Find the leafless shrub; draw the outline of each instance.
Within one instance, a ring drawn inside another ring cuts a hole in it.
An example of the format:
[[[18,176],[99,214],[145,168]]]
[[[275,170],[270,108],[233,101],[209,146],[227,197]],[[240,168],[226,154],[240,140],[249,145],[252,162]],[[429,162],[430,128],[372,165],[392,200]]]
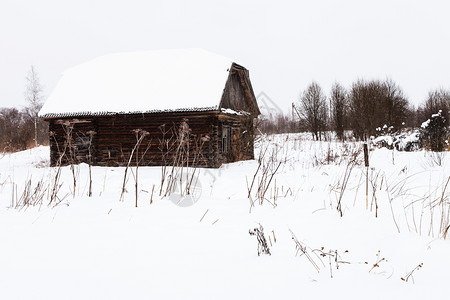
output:
[[[258,202],[261,206],[265,200],[275,207],[275,203],[265,196],[273,179],[283,162],[277,159],[277,152],[274,148],[272,151],[270,157],[266,158],[267,153],[269,149],[269,144],[265,144],[264,148],[261,148],[258,160],[258,166],[249,185],[248,180],[247,181],[248,198],[250,201],[250,212],[255,203]],[[256,188],[255,199],[253,200],[252,196],[252,192],[254,185]]]
[[[52,186],[51,190],[50,191],[50,199],[49,204],[51,204],[55,201],[56,201],[58,193],[62,185],[62,184],[59,183],[61,174],[61,166],[56,167],[56,171],[51,184]]]
[[[391,185],[386,179],[386,192],[391,212],[391,215],[393,219],[393,221],[397,229],[398,233],[400,233],[400,228],[396,219],[393,206],[393,202],[395,199],[400,197],[407,193],[406,188],[406,184],[408,177],[397,182],[395,182]]]
[[[333,264],[337,271],[340,267],[340,264],[350,264],[350,262],[342,260],[342,259],[337,250],[331,250],[326,251],[324,246],[316,249],[312,249],[304,243],[299,241],[291,229],[289,229],[291,237],[294,242],[296,246],[296,256],[301,252],[300,256],[304,255],[319,274],[321,270],[320,264],[324,269],[326,266],[322,259],[324,258],[328,258],[328,262],[330,274],[331,278],[333,278]],[[344,253],[348,253],[349,251],[345,249]]]
[[[424,155],[425,159],[425,164],[430,167],[434,167],[439,166],[439,167],[443,166],[444,162],[445,162],[446,152],[442,151],[443,152],[425,151]]]
[[[2,133],[0,136],[0,152],[12,152],[21,151],[36,146],[36,141],[42,145],[48,145],[48,123],[39,118],[35,119],[34,111],[31,107],[20,110],[13,108],[0,108],[0,132]],[[37,132],[37,136],[32,134]]]
[[[423,263],[421,263],[418,265],[409,272],[403,277],[401,277],[401,280],[407,282],[410,278],[415,284],[414,280],[413,273],[418,270],[422,268],[423,267]]]
[[[446,182],[443,186],[442,191],[439,198],[431,203],[431,207],[434,211],[434,209],[439,208],[440,219],[439,224],[439,235],[445,239],[447,238],[448,231],[450,227],[450,196],[448,192],[448,187],[450,180],[450,175]]]
[[[327,251],[326,252],[324,247],[319,248],[321,249],[315,249],[311,252],[318,253],[320,257],[324,258],[328,258],[330,277],[333,278],[333,263],[337,271],[340,268],[339,264],[349,264],[351,263],[347,261],[343,261],[337,250],[331,250],[331,249]],[[346,250],[345,253],[348,253],[348,250]],[[323,265],[323,260],[322,263]]]
[[[357,165],[361,165],[363,159],[359,157],[360,152],[361,154],[362,149],[361,145],[356,143],[346,142],[338,143],[328,142],[323,144],[328,148],[324,151],[322,147],[318,149],[313,148],[309,150],[312,164],[313,167],[318,167],[324,165],[338,165],[347,164],[349,160],[354,160]],[[319,145],[323,145],[321,142]]]
[[[187,172],[186,173],[186,178],[189,178],[189,161],[190,141],[190,137],[191,131],[187,122],[187,120],[183,120],[179,126],[178,130],[174,131],[174,135],[175,137],[173,146],[174,152],[172,156],[171,169],[167,179],[161,181],[167,181],[166,188],[164,196],[168,196],[175,190],[178,183],[180,184],[180,192],[186,191],[186,194],[189,194],[189,190],[188,183],[190,180],[185,181],[185,188],[182,187],[183,183],[183,171]]]
[[[51,187],[49,190],[50,193],[49,198],[50,196],[49,205],[54,204],[55,206],[59,204],[65,197],[61,198],[58,197],[58,194],[62,185],[60,182],[62,163],[63,159],[66,155],[66,152],[68,147],[68,143],[64,143],[62,150],[59,146],[55,136],[53,132],[50,132],[50,138],[53,138],[55,141],[58,153],[58,158],[56,162],[56,167],[53,169],[57,171],[55,173],[53,177],[52,175]],[[75,180],[75,176],[74,178],[74,182]]]
[[[343,177],[342,182],[340,185],[340,190],[339,197],[337,203],[337,207],[336,207],[341,217],[343,216],[342,206],[342,202],[343,196],[348,184],[349,179],[351,175],[352,171],[355,166],[355,162],[350,160],[346,167],[345,172]]]
[[[413,190],[417,187],[411,187],[410,180],[421,173],[416,173],[400,179],[395,180],[391,182],[387,177],[384,181],[385,190],[388,200],[393,220],[398,232],[400,232],[399,220],[401,220],[394,212],[394,202],[402,201],[407,203],[401,206],[397,203],[397,209],[403,207],[404,220],[406,223],[407,230],[411,231],[411,227],[417,233],[421,235],[426,231],[429,236],[433,237],[437,236],[446,239],[450,225],[450,195],[448,188],[450,177],[446,178],[443,183],[432,188],[431,183],[428,191],[424,194],[420,194]]]
[[[161,177],[160,196],[164,197],[169,196],[179,188],[181,199],[185,196],[192,194],[198,180],[198,168],[203,158],[202,149],[206,141],[209,141],[209,136],[193,135],[186,118],[177,126],[175,125],[168,131],[164,125],[160,127],[163,137],[159,142],[159,148],[162,154],[163,163],[161,169]]]
[[[258,255],[259,257],[261,253],[264,254],[271,255],[270,250],[265,237],[264,234],[264,230],[262,225],[260,224],[259,223],[259,228],[257,227],[253,229],[250,229],[249,232],[250,235],[255,235],[257,239],[258,245]]]
[[[310,247],[309,247],[305,244],[300,242],[295,235],[291,229],[289,229],[290,233],[291,233],[291,237],[295,244],[296,248],[296,257],[300,251],[301,255],[305,255],[305,256],[318,273],[320,272],[320,268],[316,262],[310,254],[310,253],[314,253]]]
[[[73,132],[75,123],[70,120],[65,120],[61,122],[61,124],[65,135],[64,140],[64,144],[62,149],[60,149],[54,133],[51,133],[55,141],[58,151],[59,156],[56,165],[60,169],[64,162],[70,164],[70,170],[72,174],[73,183],[73,187],[72,194],[74,199],[76,195],[77,182],[79,171],[78,167],[74,165],[77,163],[76,154],[75,148],[73,142]]]
[[[335,164],[340,165],[343,159],[346,157],[341,155],[331,147],[331,143],[328,142],[327,150],[323,152],[321,148],[320,151],[315,151],[311,154],[311,158],[312,164],[315,167],[324,165]]]
[[[64,201],[70,194],[69,192],[60,197],[60,188],[64,185],[60,182],[61,168],[56,168],[51,170],[48,176],[44,176],[36,182],[33,181],[31,177],[26,180],[23,186],[17,184],[13,181],[10,182],[13,188],[12,190],[11,207],[12,208],[20,210],[38,206],[40,207],[44,205],[55,207]],[[56,171],[53,175],[51,171]],[[49,202],[45,202],[46,199]]]
[[[361,164],[361,160],[360,155],[363,149],[359,148],[354,148],[353,151],[346,155],[347,162],[345,170],[343,175],[339,177],[336,183],[331,187],[331,191],[333,191],[337,194],[336,203],[337,201],[336,208],[342,218],[343,214],[342,203],[344,193],[347,189],[349,180],[353,170],[355,167]]]
[[[376,260],[374,264],[373,262],[371,269],[369,271],[370,274],[374,269],[379,268],[381,263],[383,262],[387,262],[386,258],[382,257],[381,256],[381,251],[379,250],[376,255]],[[369,264],[367,261],[366,264]]]
[[[380,180],[382,185],[383,178],[384,177],[380,176],[381,170],[377,170],[379,171],[377,173],[372,167],[370,174],[368,178],[368,182],[369,182],[372,189],[371,212],[374,204],[375,206],[375,217],[378,217],[378,207],[379,209],[376,193],[378,189],[378,184],[379,186],[378,180]]]
[[[450,227],[450,195],[448,188],[450,177],[446,178],[443,183],[432,188],[431,183],[428,191],[422,195],[414,191],[415,187],[411,187],[410,180],[420,173],[416,173],[400,179],[390,182],[386,177],[385,184],[386,188],[385,190],[389,203],[393,220],[397,228],[397,231],[400,232],[400,228],[398,220],[394,212],[393,202],[399,200],[407,203],[403,205],[404,220],[409,231],[413,228],[417,234],[422,235],[425,229],[428,235],[433,237],[438,236],[446,239],[448,231]]]
[[[41,178],[34,186],[32,183],[32,178],[26,180],[21,196],[18,198],[14,204],[14,209],[22,209],[27,208],[31,206],[40,206],[42,205],[49,186],[46,182],[44,178]]]

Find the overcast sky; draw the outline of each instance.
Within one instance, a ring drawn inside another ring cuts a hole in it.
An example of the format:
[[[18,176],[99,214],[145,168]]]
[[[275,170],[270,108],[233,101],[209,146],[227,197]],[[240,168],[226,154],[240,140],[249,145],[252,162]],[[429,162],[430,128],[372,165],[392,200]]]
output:
[[[315,80],[328,92],[333,82],[337,81],[348,87],[357,79],[392,79],[401,86],[412,103],[419,104],[424,100],[429,90],[440,87],[450,88],[450,1],[381,0],[373,1],[356,0],[260,1],[228,0],[224,1],[198,0],[191,1],[85,0],[70,1],[36,0],[0,0],[0,107],[24,106],[25,77],[31,65],[36,66],[46,97],[50,94],[65,69],[104,54],[118,52],[179,48],[202,48],[228,57],[249,69],[255,95],[263,91],[284,110],[288,111],[291,102],[295,101],[310,82]]]

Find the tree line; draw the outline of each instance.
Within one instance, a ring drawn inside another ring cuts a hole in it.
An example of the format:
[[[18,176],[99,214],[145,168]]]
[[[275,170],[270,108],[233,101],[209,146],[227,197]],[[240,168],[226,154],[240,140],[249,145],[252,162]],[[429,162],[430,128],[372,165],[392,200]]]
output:
[[[424,122],[428,122],[426,128],[422,128],[421,133],[424,142],[424,146],[439,152],[448,147],[449,129],[450,90],[441,88],[430,91],[423,103],[416,108],[411,105],[401,87],[390,79],[382,80],[368,80],[358,79],[348,89],[336,82],[332,86],[328,95],[316,81],[311,82],[301,94],[298,100],[292,104],[292,115],[285,115],[281,112],[276,115],[260,117],[257,122],[257,130],[262,133],[310,132],[315,140],[322,140],[327,132],[334,131],[339,140],[346,141],[349,131],[354,139],[365,140],[372,136],[376,136],[387,131],[394,132],[409,128],[419,128]],[[43,104],[43,92],[36,69],[32,65],[26,77],[26,83],[24,96],[28,105],[22,109],[12,108],[0,108],[0,152],[10,152],[23,150],[35,146],[48,144],[48,124],[37,116]]]
[[[260,123],[261,131],[269,133],[293,132],[298,131],[310,132],[315,140],[322,140],[326,132],[333,131],[340,140],[344,141],[347,137],[345,133],[350,132],[353,137],[359,140],[366,140],[371,137],[387,131],[396,132],[407,129],[418,128],[429,119],[432,126],[427,130],[432,130],[431,127],[439,127],[441,132],[434,135],[431,139],[435,139],[437,135],[444,142],[448,137],[450,98],[450,91],[442,88],[430,91],[427,97],[419,107],[415,108],[409,101],[401,87],[391,79],[381,80],[368,80],[358,79],[348,89],[339,83],[334,83],[328,95],[317,82],[311,82],[301,94],[298,101],[293,104],[292,110],[295,117],[290,118],[282,114],[263,119]],[[422,130],[424,137],[427,133],[430,139],[430,134]],[[440,121],[436,120],[437,114],[441,117]]]
[[[13,152],[23,150],[40,145],[44,145],[48,144],[48,123],[39,118],[38,114],[42,106],[43,94],[42,88],[40,84],[38,74],[32,65],[26,77],[26,84],[24,96],[28,106],[21,109],[13,108],[0,108],[0,152]]]

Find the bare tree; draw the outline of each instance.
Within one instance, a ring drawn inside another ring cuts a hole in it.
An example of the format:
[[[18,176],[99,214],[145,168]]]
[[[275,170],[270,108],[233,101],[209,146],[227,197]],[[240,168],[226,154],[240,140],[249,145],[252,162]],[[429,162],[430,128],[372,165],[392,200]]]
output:
[[[383,121],[390,126],[396,131],[402,127],[407,115],[409,104],[407,99],[403,91],[400,86],[390,79],[386,79],[382,84],[382,107],[383,105],[381,116]]]
[[[300,114],[306,126],[316,140],[321,140],[322,136],[322,133],[325,129],[326,122],[327,116],[327,111],[326,98],[320,85],[315,82],[312,82],[303,93],[300,99]]]
[[[353,84],[349,94],[349,106],[350,126],[355,137],[363,140],[376,135],[378,127],[384,127],[391,128],[392,131],[396,131],[401,128],[406,120],[406,116],[409,104],[401,88],[389,79],[383,82],[378,80],[367,81],[359,80]]]
[[[353,134],[356,138],[364,140],[376,133],[376,124],[375,117],[376,111],[375,107],[377,102],[377,90],[378,82],[372,81],[357,80],[352,86],[349,94],[350,110],[350,124]]]
[[[441,110],[441,114],[445,119],[445,126],[449,126],[450,98],[450,91],[442,88],[438,89],[429,91],[427,98],[423,104],[419,109],[419,118],[421,123],[429,119],[432,115],[437,113]]]
[[[29,104],[28,111],[30,116],[33,120],[34,124],[34,138],[35,146],[38,147],[38,128],[39,118],[38,114],[42,106],[42,88],[39,81],[39,78],[34,66],[32,65],[26,77],[26,82],[25,99]]]
[[[332,127],[340,141],[344,141],[345,137],[344,135],[344,131],[347,125],[347,113],[348,107],[347,92],[343,86],[336,82],[333,85],[331,89],[330,103],[331,115],[332,122],[331,123]]]

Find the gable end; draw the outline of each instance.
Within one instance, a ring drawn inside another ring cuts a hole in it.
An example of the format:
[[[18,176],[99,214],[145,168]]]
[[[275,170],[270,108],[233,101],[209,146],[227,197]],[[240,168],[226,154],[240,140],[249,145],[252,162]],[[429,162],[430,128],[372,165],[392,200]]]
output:
[[[224,90],[220,104],[218,109],[230,109],[239,112],[241,111],[249,113],[254,117],[257,117],[260,113],[250,80],[249,75],[249,71],[245,68],[235,63],[233,63],[230,69],[229,74]]]

